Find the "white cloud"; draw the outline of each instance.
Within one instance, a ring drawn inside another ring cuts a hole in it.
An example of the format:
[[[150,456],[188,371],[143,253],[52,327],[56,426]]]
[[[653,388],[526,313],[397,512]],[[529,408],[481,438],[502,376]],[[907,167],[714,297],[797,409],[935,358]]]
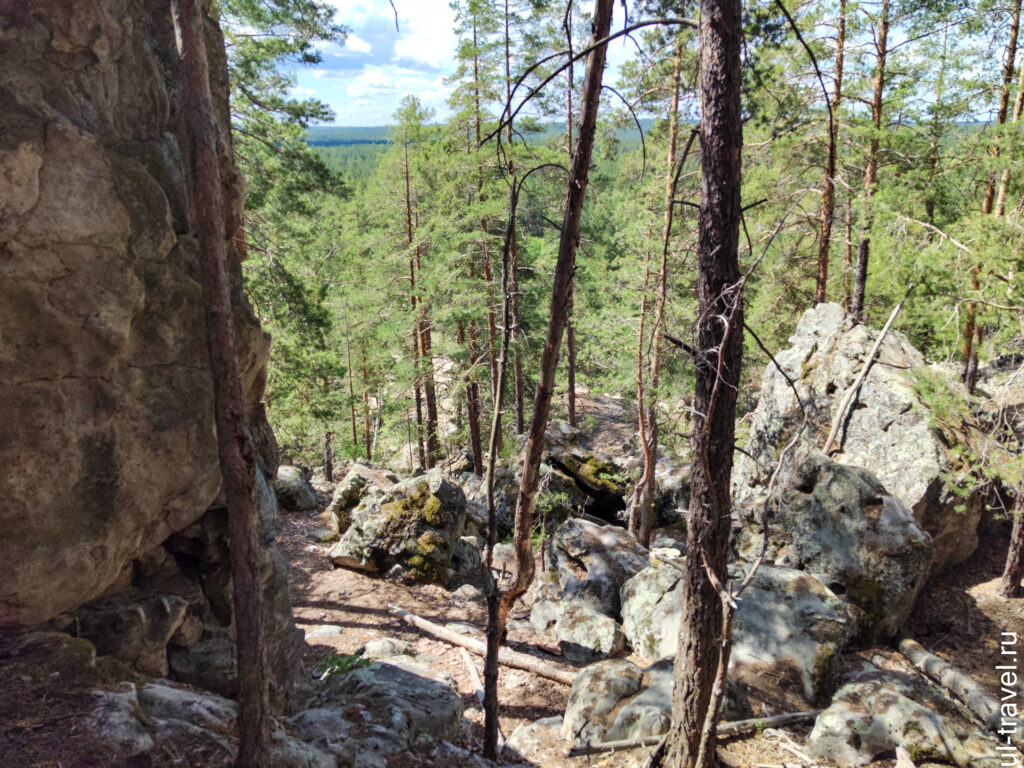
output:
[[[292,95],[299,98],[311,98],[317,96],[317,91],[313,89],[298,86],[294,86],[291,90]]]
[[[345,48],[356,53],[371,53],[371,45],[354,33],[350,33],[345,40]]]
[[[346,94],[355,99],[378,95],[392,94],[398,90],[398,86],[394,77],[378,68],[367,68],[352,81],[346,88]]]

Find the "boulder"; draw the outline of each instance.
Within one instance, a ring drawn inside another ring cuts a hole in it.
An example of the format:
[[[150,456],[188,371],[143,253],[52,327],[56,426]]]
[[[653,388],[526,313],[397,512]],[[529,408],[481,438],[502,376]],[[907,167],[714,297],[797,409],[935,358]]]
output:
[[[273,486],[278,502],[283,509],[292,512],[313,510],[317,507],[317,495],[306,474],[300,467],[284,465],[279,467]]]
[[[352,524],[327,555],[335,565],[376,573],[387,572],[397,566],[404,577],[414,581],[443,582],[447,579],[453,553],[462,531],[466,514],[466,500],[461,488],[448,480],[436,469],[424,475],[403,481],[385,493],[365,495],[351,514]]]
[[[351,522],[350,511],[356,507],[368,486],[380,488],[382,481],[387,488],[393,484],[381,477],[381,473],[358,463],[351,465],[349,470],[335,489],[331,502],[327,510],[327,514],[331,524],[339,534],[343,534],[348,528]]]
[[[555,716],[521,724],[507,739],[507,748],[525,759],[536,760],[549,751],[552,745],[559,742],[558,734],[563,719],[558,716]]]
[[[177,53],[171,16],[130,0],[39,0],[31,5],[7,1],[0,10],[5,43],[0,51],[0,322],[0,399],[4,404],[0,489],[0,624],[35,624],[103,595],[132,561],[199,519],[217,498],[220,482],[204,310],[188,185],[195,142],[188,129],[181,60]],[[243,295],[238,254],[229,251],[234,327],[244,401],[257,439],[257,460],[271,474],[276,466],[276,449],[260,403],[265,385],[269,342]],[[223,136],[230,137],[224,45],[215,23],[206,24],[215,115]],[[226,232],[230,238],[240,229],[243,188],[228,138],[219,145]]]
[[[185,622],[188,601],[176,595],[134,594],[130,591],[87,604],[77,614],[79,635],[92,641],[99,654],[112,656],[132,666],[141,673],[161,677],[168,675],[167,645]]]
[[[562,524],[548,540],[546,552],[547,569],[540,576],[540,598],[552,593],[555,600],[576,602],[591,607],[594,611],[617,619],[620,615],[620,590],[624,582],[648,565],[648,553],[626,529],[609,525],[602,526],[583,519],[571,519]]]
[[[625,636],[620,625],[620,606],[619,591],[623,583],[648,563],[647,552],[627,530],[613,526],[601,526],[582,519],[569,519],[559,527],[548,542],[546,553],[547,570],[540,574],[530,619],[533,629],[540,634],[552,634],[558,641],[563,654],[570,660],[588,662],[616,655],[625,648]]]
[[[558,642],[562,655],[571,662],[588,663],[620,654],[625,648],[626,638],[621,625],[613,618],[598,612],[588,605],[571,601],[560,603],[542,600],[531,613],[531,626],[536,632],[552,634]],[[543,615],[547,619],[542,622],[538,617]]]
[[[409,740],[421,735],[448,740],[457,735],[462,718],[462,700],[450,675],[404,655],[396,655],[328,678],[320,694],[320,699],[324,705],[346,708],[357,705],[371,713],[375,722],[385,723]]]
[[[917,524],[910,509],[901,500],[888,494],[878,480],[865,469],[837,464],[816,451],[797,456],[779,482],[780,502],[771,507],[769,522],[769,546],[767,560],[806,571],[815,576],[850,605],[855,623],[857,640],[866,641],[896,635],[908,617],[932,562],[932,540]],[[751,526],[738,531],[737,545],[741,554],[751,560],[760,552],[762,540],[761,526]]]
[[[631,662],[623,659],[614,659],[591,664],[576,676],[566,706],[560,732],[562,738],[574,742],[597,741],[603,732],[601,725],[602,719],[615,708],[620,701],[636,693],[640,688],[644,670]]]
[[[552,450],[545,459],[553,472],[566,476],[583,495],[581,511],[585,513],[609,522],[614,522],[618,513],[626,509],[625,495],[626,487],[625,473],[608,457],[576,449]]]
[[[851,628],[849,613],[843,601],[811,575],[788,568],[761,566],[739,603],[734,618],[729,674],[735,696],[758,701],[776,701],[781,693],[790,693],[794,704],[808,708],[824,701],[833,689],[838,659]],[[624,629],[634,650],[651,658],[675,658],[680,629],[681,601],[681,583],[678,570],[664,563],[655,563],[629,580],[622,589]]]
[[[969,415],[956,409],[956,403],[966,402],[966,393],[955,378],[930,367],[902,333],[890,329],[841,432],[841,452],[832,457],[841,464],[864,467],[874,473],[885,488],[910,508],[918,522],[934,539],[933,560],[938,569],[964,562],[978,546],[977,528],[988,496],[986,486],[965,472],[960,455],[969,450]],[[859,374],[879,332],[854,322],[839,305],[823,303],[804,313],[790,339],[791,347],[775,355],[777,362],[795,384],[811,416],[810,447],[821,447],[842,399]],[[782,448],[803,419],[792,389],[774,364],[767,364],[745,454],[737,456],[733,478],[735,495],[740,504],[756,509]],[[946,408],[927,392],[939,390],[954,408]]]
[[[602,736],[606,740],[634,739],[661,735],[667,732],[671,722],[671,708],[674,667],[672,659],[663,659],[644,670],[644,685],[642,690],[630,699],[618,710],[614,719]]]
[[[807,741],[807,752],[849,766],[866,765],[902,746],[918,764],[925,761],[975,768],[996,768],[1002,764],[996,742],[966,724],[949,701],[919,677],[879,669],[865,664],[836,694],[830,706],[818,716]]]

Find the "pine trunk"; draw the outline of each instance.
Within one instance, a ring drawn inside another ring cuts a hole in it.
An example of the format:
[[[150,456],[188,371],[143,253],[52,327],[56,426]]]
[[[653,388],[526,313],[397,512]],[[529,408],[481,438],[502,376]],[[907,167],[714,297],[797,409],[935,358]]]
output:
[[[1024,580],[1024,510],[1018,510],[1014,517],[1014,520],[1009,548],[1001,586],[1000,594],[1008,599],[1024,596],[1024,588],[1022,588],[1022,580]]]
[[[682,625],[675,664],[672,721],[661,764],[678,768],[706,768],[714,763],[714,749],[701,751],[702,738],[713,744],[717,712],[710,711],[719,663],[725,664],[722,603],[705,570],[705,565],[725,584],[730,527],[730,481],[733,458],[736,402],[742,361],[743,322],[742,291],[738,261],[742,140],[740,51],[742,35],[742,9],[740,0],[702,0],[700,18],[701,68],[700,80],[702,111],[700,126],[702,166],[698,251],[698,342],[691,451],[693,465],[687,559],[682,576],[682,615],[688,619]]]
[[[540,363],[537,387],[528,435],[522,479],[516,502],[514,544],[516,559],[513,581],[507,590],[502,593],[496,616],[500,631],[504,628],[509,610],[513,604],[527,589],[533,580],[534,564],[531,536],[533,504],[539,481],[539,466],[544,447],[544,435],[550,412],[560,347],[566,323],[584,197],[588,182],[605,59],[606,45],[594,47],[587,57],[577,143],[569,174],[563,221],[560,236],[548,325]],[[591,44],[608,37],[613,9],[613,0],[596,0],[591,30]]]
[[[870,138],[864,180],[864,216],[858,253],[858,259],[851,313],[856,322],[864,322],[864,309],[870,250],[870,233],[873,222],[872,207],[872,198],[877,174],[878,156],[886,72],[887,40],[890,23],[889,15],[890,5],[889,0],[882,0],[882,7],[878,18],[876,32],[876,61],[871,108],[873,131]]]
[[[195,223],[198,233],[208,346],[213,383],[218,452],[228,510],[238,674],[238,724],[239,748],[236,763],[240,768],[268,768],[270,761],[269,752],[271,728],[266,657],[263,629],[262,586],[253,475],[259,471],[245,413],[234,340],[227,260],[227,238],[217,151],[218,136],[212,103],[202,15],[197,0],[171,0],[184,74],[188,125],[194,138],[193,194]]]
[[[839,134],[839,109],[842,97],[846,28],[846,0],[840,0],[835,70],[834,92],[832,101],[829,142],[823,186],[815,304],[826,302],[831,244],[831,235],[835,212],[835,180]]]

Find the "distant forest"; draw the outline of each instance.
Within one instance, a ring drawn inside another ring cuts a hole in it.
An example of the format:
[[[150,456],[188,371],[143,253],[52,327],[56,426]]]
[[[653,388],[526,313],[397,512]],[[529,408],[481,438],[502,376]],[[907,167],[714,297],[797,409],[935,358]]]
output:
[[[391,141],[393,129],[386,126],[318,126],[307,129],[306,143],[320,155],[332,171],[344,177],[351,183],[357,183],[370,176],[375,169],[378,157],[386,151]],[[528,131],[524,133],[529,143],[535,145],[542,145],[552,140],[559,140],[564,134],[564,125],[560,123],[544,122],[526,126]],[[614,137],[620,149],[627,151],[638,149],[641,144],[641,133],[632,121],[629,125],[617,128]],[[654,118],[641,118],[638,122],[644,134],[650,132],[656,123]]]

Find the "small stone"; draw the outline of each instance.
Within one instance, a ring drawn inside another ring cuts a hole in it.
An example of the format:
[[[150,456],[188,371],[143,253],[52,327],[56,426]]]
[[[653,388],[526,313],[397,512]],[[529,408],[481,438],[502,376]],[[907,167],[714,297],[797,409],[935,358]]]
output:
[[[459,600],[475,600],[483,597],[483,592],[478,588],[470,584],[464,584],[453,592],[452,593],[452,597]]]

